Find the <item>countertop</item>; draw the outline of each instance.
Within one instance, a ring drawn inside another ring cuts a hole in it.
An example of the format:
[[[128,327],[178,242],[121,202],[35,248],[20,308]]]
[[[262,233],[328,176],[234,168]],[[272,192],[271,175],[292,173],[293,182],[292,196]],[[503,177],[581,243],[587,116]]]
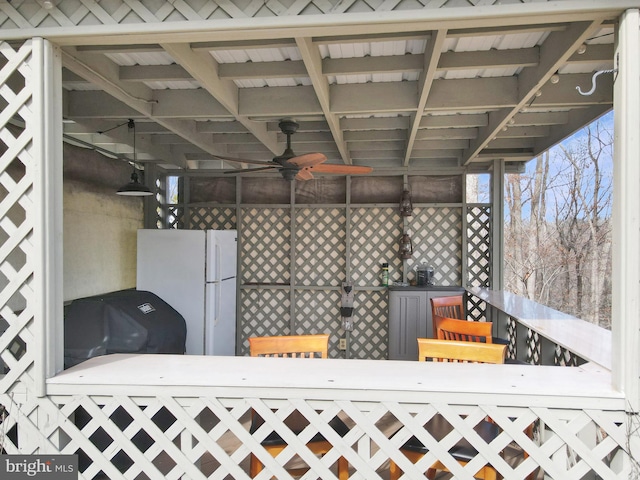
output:
[[[391,285],[387,288],[391,291],[448,291],[463,292],[466,290],[460,286],[442,286],[438,285],[428,286],[397,286]]]

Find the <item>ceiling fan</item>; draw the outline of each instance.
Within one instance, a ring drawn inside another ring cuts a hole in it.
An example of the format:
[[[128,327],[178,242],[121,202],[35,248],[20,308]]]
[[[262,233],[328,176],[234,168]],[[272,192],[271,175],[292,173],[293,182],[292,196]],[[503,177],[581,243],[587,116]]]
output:
[[[275,157],[270,161],[247,160],[215,155],[213,156],[227,161],[257,165],[262,167],[223,172],[227,174],[241,174],[249,172],[269,171],[278,170],[284,179],[303,181],[313,179],[313,172],[329,174],[349,175],[370,173],[373,169],[367,166],[323,164],[327,159],[323,153],[312,153],[296,156],[291,147],[291,135],[298,130],[300,124],[290,119],[284,119],[279,122],[280,129],[287,136],[287,146],[282,155]]]

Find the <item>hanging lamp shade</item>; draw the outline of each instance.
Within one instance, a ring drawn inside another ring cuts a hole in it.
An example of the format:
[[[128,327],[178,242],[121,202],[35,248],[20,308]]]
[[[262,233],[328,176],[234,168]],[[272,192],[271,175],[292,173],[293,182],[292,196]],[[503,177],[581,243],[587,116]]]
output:
[[[149,188],[139,182],[138,174],[136,173],[134,167],[134,172],[132,173],[130,182],[124,185],[118,189],[117,194],[125,196],[148,196],[153,194]]]
[[[127,123],[129,129],[133,131],[133,171],[130,178],[130,182],[119,188],[116,193],[119,195],[128,196],[146,196],[153,195],[153,193],[147,186],[140,183],[138,175],[136,171],[137,152],[136,151],[136,138],[135,123],[133,119],[129,119]]]

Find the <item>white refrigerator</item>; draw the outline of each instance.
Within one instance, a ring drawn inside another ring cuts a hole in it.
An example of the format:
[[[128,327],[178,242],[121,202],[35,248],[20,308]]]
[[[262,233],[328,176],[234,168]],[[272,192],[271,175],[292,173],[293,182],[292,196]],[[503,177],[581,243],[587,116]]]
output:
[[[165,229],[144,229],[138,231],[137,244],[137,289],[151,291],[168,303],[185,318],[187,330],[186,343],[186,354],[204,355],[235,355],[236,335],[236,282],[237,260],[237,230],[209,230],[205,231]]]

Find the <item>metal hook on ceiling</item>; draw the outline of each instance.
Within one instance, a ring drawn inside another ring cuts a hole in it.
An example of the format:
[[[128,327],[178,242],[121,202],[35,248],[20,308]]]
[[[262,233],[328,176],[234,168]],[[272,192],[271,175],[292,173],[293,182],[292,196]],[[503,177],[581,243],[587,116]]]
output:
[[[594,73],[592,77],[592,86],[590,90],[586,92],[583,92],[580,87],[581,86],[576,86],[576,90],[582,95],[585,96],[589,96],[593,94],[596,88],[596,80],[599,75],[606,73],[616,73],[618,69],[610,69],[606,70],[601,70]]]

